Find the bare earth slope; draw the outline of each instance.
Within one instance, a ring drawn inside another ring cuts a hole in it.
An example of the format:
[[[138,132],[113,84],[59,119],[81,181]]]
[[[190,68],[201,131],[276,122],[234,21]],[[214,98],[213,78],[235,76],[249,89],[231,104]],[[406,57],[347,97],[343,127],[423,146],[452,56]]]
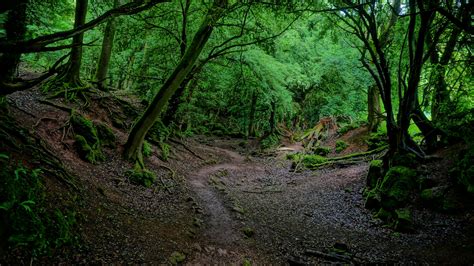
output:
[[[241,264],[245,262],[282,264],[291,263],[313,264],[332,260],[359,263],[375,262],[474,263],[473,241],[473,219],[465,215],[449,215],[418,209],[413,213],[417,232],[411,234],[395,233],[390,229],[382,227],[363,206],[362,191],[368,166],[364,163],[343,168],[327,168],[316,171],[291,172],[289,163],[283,156],[251,157],[246,150],[238,146],[239,139],[218,139],[210,137],[196,137],[173,144],[169,162],[161,161],[157,147],[146,162],[147,167],[158,175],[157,183],[151,189],[131,184],[124,173],[133,166],[122,160],[120,146],[126,139],[126,130],[113,128],[119,144],[117,149],[106,149],[106,161],[95,165],[80,160],[73,147],[73,140],[61,130],[68,118],[68,113],[38,102],[43,96],[36,90],[14,94],[9,97],[12,114],[19,123],[44,139],[64,162],[70,172],[76,176],[82,190],[82,199],[78,210],[82,215],[79,231],[85,244],[72,254],[60,254],[54,258],[46,258],[45,261],[95,263],[168,263],[173,251],[186,254],[185,264]],[[83,113],[91,118],[112,124],[104,111],[99,112],[91,108]],[[333,245],[346,248],[346,255],[330,257],[328,251]],[[293,145],[290,150],[299,148]]]

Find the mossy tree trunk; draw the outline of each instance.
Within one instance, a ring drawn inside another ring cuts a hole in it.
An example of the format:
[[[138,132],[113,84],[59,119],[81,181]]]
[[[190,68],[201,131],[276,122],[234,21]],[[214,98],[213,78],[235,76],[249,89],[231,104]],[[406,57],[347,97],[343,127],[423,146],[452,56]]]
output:
[[[70,88],[83,86],[80,77],[80,72],[82,61],[83,47],[82,49],[84,33],[81,33],[74,36],[72,42],[71,54],[69,60],[67,68],[56,78],[53,82],[59,85],[64,85]],[[86,19],[87,13],[88,0],[76,0],[74,28],[77,28],[84,24]]]
[[[215,0],[213,5],[195,34],[191,43],[175,69],[165,82],[151,103],[132,129],[125,145],[124,156],[130,160],[137,160],[143,166],[143,161],[142,148],[145,137],[149,129],[153,126],[154,122],[158,119],[166,104],[192,69],[213,31],[214,25],[221,16],[227,4],[227,0]]]
[[[381,121],[380,115],[381,117],[381,108],[379,98],[379,93],[376,86],[369,86],[368,91],[368,128],[369,132],[372,132],[377,131]]]
[[[162,121],[165,126],[169,126],[176,118],[176,114],[180,105],[181,105],[182,99],[187,86],[193,78],[193,71],[190,71],[190,73],[180,85],[176,91],[172,96],[168,104],[168,107],[163,117]],[[185,0],[184,4],[182,0],[181,0],[180,3],[181,7],[182,19],[182,24],[180,42],[180,49],[181,57],[183,57],[186,51],[187,47],[187,28],[188,14],[191,2],[191,0]]]
[[[10,4],[7,19],[4,28],[6,32],[6,41],[16,41],[23,40],[25,36],[26,30],[26,12],[29,0],[15,0]],[[0,60],[0,82],[5,83],[11,82],[16,76],[19,63],[20,63],[21,53],[11,52],[6,53],[2,53]]]
[[[106,88],[106,83],[113,46],[116,28],[116,23],[115,18],[111,17],[107,23],[104,31],[104,35],[103,39],[101,52],[99,60],[95,79],[100,90]],[[114,0],[114,8],[118,7],[121,4],[119,0]]]

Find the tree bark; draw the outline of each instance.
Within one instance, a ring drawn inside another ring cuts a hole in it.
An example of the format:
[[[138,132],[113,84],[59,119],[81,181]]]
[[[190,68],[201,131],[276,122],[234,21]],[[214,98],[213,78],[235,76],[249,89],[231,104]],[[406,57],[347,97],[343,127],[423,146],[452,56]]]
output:
[[[73,36],[71,54],[69,62],[69,66],[64,75],[60,76],[61,81],[68,84],[73,87],[82,86],[82,83],[80,77],[80,72],[82,61],[82,55],[83,51],[82,49],[83,39],[84,33]],[[76,0],[75,19],[74,28],[78,28],[85,24],[87,13],[88,0]]]
[[[9,11],[5,25],[6,36],[6,40],[14,42],[23,40],[25,36],[26,30],[26,12],[29,0],[17,0],[12,2],[11,10]],[[11,82],[17,75],[18,66],[20,62],[21,53],[17,52],[6,52],[1,54],[0,61],[0,82],[5,83]]]
[[[369,86],[368,91],[368,128],[369,132],[373,132],[377,131],[381,121],[380,117],[381,113],[381,108],[379,98],[379,93],[377,90],[376,86]]]
[[[111,55],[113,47],[116,28],[116,23],[115,18],[111,17],[107,23],[104,31],[104,35],[102,44],[102,48],[97,68],[97,72],[95,78],[99,89],[104,89],[106,86],[106,81],[110,63]],[[114,0],[114,8],[117,8],[120,4],[120,0]]]
[[[144,167],[143,161],[142,148],[144,139],[148,131],[159,117],[167,102],[175,92],[192,69],[209,38],[216,22],[221,16],[227,4],[227,0],[215,0],[213,5],[200,26],[186,52],[173,72],[163,85],[145,112],[133,127],[125,145],[124,155],[127,159],[136,160]]]
[[[193,77],[193,70],[180,85],[176,92],[174,93],[169,102],[168,107],[163,117],[162,121],[165,126],[169,126],[176,118],[176,114],[180,105],[182,101],[181,98],[183,97],[186,87],[189,82]],[[183,57],[187,48],[187,25],[188,13],[191,2],[191,0],[185,0],[184,4],[180,1],[181,6],[182,20],[182,25],[180,43],[180,49],[181,57]]]

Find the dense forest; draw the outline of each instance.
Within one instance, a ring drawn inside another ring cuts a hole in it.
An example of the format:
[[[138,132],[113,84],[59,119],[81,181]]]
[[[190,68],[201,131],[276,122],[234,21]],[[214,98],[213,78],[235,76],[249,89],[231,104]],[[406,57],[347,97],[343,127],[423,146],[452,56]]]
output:
[[[405,0],[237,1],[147,0],[18,0],[0,2],[0,264],[118,263],[183,264],[273,264],[310,265],[324,263],[427,263],[474,264],[474,108],[472,0]]]

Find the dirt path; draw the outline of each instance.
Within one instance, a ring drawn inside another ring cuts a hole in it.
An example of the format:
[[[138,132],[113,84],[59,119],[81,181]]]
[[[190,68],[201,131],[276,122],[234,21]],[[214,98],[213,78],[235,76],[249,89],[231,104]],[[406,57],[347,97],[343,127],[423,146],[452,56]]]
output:
[[[384,227],[365,209],[361,191],[363,187],[368,165],[364,163],[344,168],[328,168],[317,171],[291,172],[289,163],[280,153],[276,157],[248,158],[236,153],[237,145],[232,148],[228,141],[222,140],[205,147],[206,152],[220,154],[225,160],[221,163],[200,168],[195,175],[190,175],[188,182],[208,215],[203,218],[207,226],[203,230],[202,238],[224,249],[232,250],[236,260],[224,260],[218,257],[208,257],[204,260],[191,260],[191,263],[242,262],[242,258],[248,258],[254,263],[268,263],[270,257],[274,263],[282,264],[290,262],[313,264],[328,262],[327,258],[313,255],[312,251],[326,253],[332,246],[340,244],[347,247],[354,262],[422,262],[426,263],[443,262],[465,262],[474,259],[463,246],[470,241],[462,229],[462,217],[429,212],[422,209],[414,211],[414,219],[418,230],[416,234],[401,234]],[[219,191],[209,183],[209,178],[216,174],[225,186],[225,193]],[[245,226],[255,230],[255,236],[250,240],[245,238],[239,229]],[[229,199],[243,209],[244,215],[237,217],[232,208]],[[258,250],[259,254],[266,254],[264,259],[259,259],[252,250]],[[298,149],[298,147],[283,147],[282,151]]]

